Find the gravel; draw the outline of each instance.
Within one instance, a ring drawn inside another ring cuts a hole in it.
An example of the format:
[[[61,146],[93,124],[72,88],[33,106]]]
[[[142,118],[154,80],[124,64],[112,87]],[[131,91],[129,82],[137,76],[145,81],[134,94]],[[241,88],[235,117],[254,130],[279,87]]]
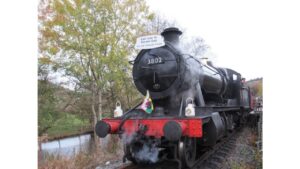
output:
[[[254,169],[261,168],[261,155],[255,146],[256,136],[255,132],[251,129],[249,128],[245,128],[237,139],[235,146],[235,147],[229,154],[224,161],[222,165],[222,169]]]

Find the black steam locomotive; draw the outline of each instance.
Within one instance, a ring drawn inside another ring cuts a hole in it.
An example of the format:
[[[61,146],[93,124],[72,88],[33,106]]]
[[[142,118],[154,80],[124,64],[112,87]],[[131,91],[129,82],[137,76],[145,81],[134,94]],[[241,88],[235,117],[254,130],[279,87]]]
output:
[[[140,108],[140,104],[130,110],[120,117],[111,119],[104,119],[98,122],[96,126],[96,132],[99,137],[104,137],[108,134],[120,134],[124,140],[124,159],[128,159],[134,163],[153,163],[163,159],[174,159],[180,162],[184,166],[190,168],[195,162],[199,156],[199,152],[206,147],[214,145],[219,140],[244,122],[247,116],[253,107],[251,103],[252,99],[249,88],[244,85],[244,80],[239,73],[231,69],[216,67],[209,62],[206,64],[201,62],[189,54],[185,54],[181,47],[179,36],[183,33],[177,28],[172,27],[164,30],[161,34],[165,40],[165,45],[160,47],[141,50],[133,64],[133,80],[138,90],[144,95],[148,92],[153,101],[153,105],[154,109],[152,113],[146,113]]]

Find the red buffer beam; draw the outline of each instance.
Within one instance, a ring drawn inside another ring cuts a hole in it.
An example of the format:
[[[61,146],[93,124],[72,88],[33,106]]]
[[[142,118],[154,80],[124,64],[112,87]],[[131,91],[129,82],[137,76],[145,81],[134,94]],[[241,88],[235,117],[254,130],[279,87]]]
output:
[[[124,133],[129,135],[134,133],[140,130],[140,126],[144,126],[146,128],[145,135],[154,137],[158,138],[165,137],[170,140],[174,141],[178,139],[182,136],[201,138],[203,134],[202,131],[202,118],[189,118],[171,119],[165,118],[157,119],[146,118],[148,119],[130,119],[126,120],[122,127]],[[118,119],[104,119],[97,122],[96,128],[96,132],[99,137],[104,137],[108,134],[117,134],[122,120]]]

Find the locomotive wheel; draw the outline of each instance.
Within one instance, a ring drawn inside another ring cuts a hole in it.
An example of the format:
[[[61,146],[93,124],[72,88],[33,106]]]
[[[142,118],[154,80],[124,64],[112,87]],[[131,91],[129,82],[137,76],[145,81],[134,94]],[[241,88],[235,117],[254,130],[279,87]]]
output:
[[[196,140],[195,138],[191,138],[185,137],[184,139],[180,141],[178,147],[179,145],[179,156],[182,163],[183,167],[192,168],[196,161]]]

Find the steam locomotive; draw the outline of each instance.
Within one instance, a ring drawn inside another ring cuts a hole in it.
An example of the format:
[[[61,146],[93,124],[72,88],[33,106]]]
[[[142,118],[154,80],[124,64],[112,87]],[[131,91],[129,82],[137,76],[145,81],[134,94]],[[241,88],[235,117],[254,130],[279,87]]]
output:
[[[216,67],[210,62],[204,63],[189,54],[185,54],[179,38],[182,33],[178,28],[171,27],[165,29],[161,34],[164,40],[164,45],[159,47],[141,50],[133,62],[133,79],[137,89],[144,95],[149,94],[154,108],[152,113],[146,113],[144,110],[140,109],[141,103],[119,117],[115,118],[101,120],[96,123],[95,129],[98,136],[102,138],[109,134],[119,134],[124,141],[124,160],[129,160],[135,163],[154,163],[160,160],[171,159],[178,161],[184,167],[191,168],[199,157],[200,152],[204,149],[215,145],[215,143],[244,123],[250,111],[253,109],[252,98],[249,88],[245,86],[244,80],[239,73],[231,69],[226,68]]]

